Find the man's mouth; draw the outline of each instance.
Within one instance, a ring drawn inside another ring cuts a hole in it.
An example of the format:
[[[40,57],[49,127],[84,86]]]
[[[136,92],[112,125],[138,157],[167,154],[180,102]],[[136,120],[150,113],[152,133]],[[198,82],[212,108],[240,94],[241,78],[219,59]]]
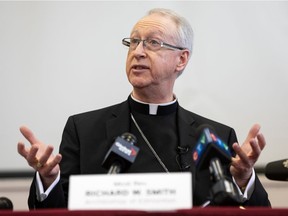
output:
[[[148,69],[150,68],[144,65],[134,65],[133,64],[132,69],[139,70],[143,70]]]

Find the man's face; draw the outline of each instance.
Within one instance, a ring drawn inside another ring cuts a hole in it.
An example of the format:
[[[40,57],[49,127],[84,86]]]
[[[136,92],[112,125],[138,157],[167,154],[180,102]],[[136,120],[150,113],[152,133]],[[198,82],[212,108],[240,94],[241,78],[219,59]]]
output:
[[[173,50],[165,48],[162,48],[156,51],[152,51],[143,46],[143,41],[133,50],[129,50],[126,63],[126,71],[128,79],[134,88],[138,88],[140,89],[149,87],[156,88],[168,88],[172,89],[175,80],[180,69],[177,65],[178,65],[181,60],[180,56],[182,51],[178,50]],[[140,39],[154,38],[169,44],[177,46],[175,38],[176,27],[173,21],[167,18],[155,14],[143,18],[135,25],[131,33],[130,37]]]

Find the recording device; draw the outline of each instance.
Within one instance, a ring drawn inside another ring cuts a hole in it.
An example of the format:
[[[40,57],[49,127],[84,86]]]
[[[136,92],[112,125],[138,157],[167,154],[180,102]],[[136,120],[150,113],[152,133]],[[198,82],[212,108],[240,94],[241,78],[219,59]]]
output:
[[[282,159],[284,160],[280,160],[268,163],[265,168],[265,175],[268,179],[273,180],[284,181],[288,181],[288,159]]]
[[[209,205],[227,206],[240,205],[240,196],[235,184],[233,183],[232,179],[227,177],[223,169],[222,164],[230,164],[232,155],[230,151],[228,145],[221,140],[214,131],[211,126],[207,125],[203,125],[198,128],[198,141],[192,153],[193,159],[195,163],[197,171],[201,171],[209,168],[212,183],[213,183],[210,189],[211,199],[204,203],[202,207]]]
[[[13,210],[13,204],[11,200],[6,197],[0,197],[0,209],[3,210]]]
[[[124,172],[128,169],[135,160],[137,156],[139,151],[138,147],[134,145],[137,141],[136,137],[133,134],[129,133],[123,133],[121,136],[117,137],[109,150],[106,155],[103,161],[102,166],[107,169],[108,169],[108,174],[116,174]]]
[[[196,133],[198,138],[198,141],[195,148],[192,153],[193,159],[198,170],[201,170],[206,169],[210,166],[210,162],[211,158],[217,157],[223,164],[226,164],[231,162],[231,158],[232,156],[230,151],[228,145],[221,140],[216,134],[210,125],[203,125],[198,128]]]

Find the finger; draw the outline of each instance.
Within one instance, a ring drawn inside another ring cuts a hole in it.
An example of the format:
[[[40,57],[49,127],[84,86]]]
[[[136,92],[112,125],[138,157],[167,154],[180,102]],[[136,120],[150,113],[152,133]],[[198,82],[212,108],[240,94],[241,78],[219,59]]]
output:
[[[41,169],[41,174],[44,175],[50,175],[54,168],[60,163],[62,159],[62,155],[61,154],[57,154],[50,162],[45,164],[45,167],[44,165],[42,171]]]
[[[234,150],[236,154],[245,166],[249,166],[249,159],[245,152],[242,149],[238,144],[239,143],[234,143],[232,146],[232,147]],[[238,163],[238,160],[232,160],[232,165],[235,165],[235,163]]]
[[[17,149],[18,153],[26,159],[27,158],[28,152],[25,147],[24,143],[20,142],[18,142]]]
[[[61,154],[57,154],[54,158],[48,165],[49,166],[51,170],[58,164],[60,163],[62,159],[62,155]]]
[[[25,138],[31,143],[29,144],[34,144],[39,142],[39,140],[35,137],[33,133],[29,128],[25,126],[21,126],[20,129],[20,131]]]
[[[258,124],[254,124],[249,131],[247,136],[245,142],[249,142],[251,139],[256,137],[260,130],[261,126]]]
[[[250,142],[251,150],[252,148],[252,154],[251,152],[250,157],[254,159],[256,161],[260,155],[261,153],[261,149],[258,143],[255,139],[252,139]]]
[[[37,147],[39,146],[32,146],[30,149],[30,150],[27,155],[26,159],[29,165],[33,167],[38,163],[38,160],[36,156],[37,153],[39,148]]]
[[[258,141],[261,151],[263,150],[266,145],[266,141],[264,135],[261,133],[260,132],[257,136]]]
[[[26,150],[25,145],[23,143],[19,142],[18,145],[18,153],[25,158],[28,164],[36,170],[37,170],[37,165],[38,161],[36,157],[37,149],[33,148],[31,152],[31,149],[30,151]]]
[[[43,155],[41,155],[41,156],[38,160],[39,164],[40,163],[43,167],[44,165],[48,160],[51,156],[54,148],[52,147],[54,146],[47,146],[47,147]]]

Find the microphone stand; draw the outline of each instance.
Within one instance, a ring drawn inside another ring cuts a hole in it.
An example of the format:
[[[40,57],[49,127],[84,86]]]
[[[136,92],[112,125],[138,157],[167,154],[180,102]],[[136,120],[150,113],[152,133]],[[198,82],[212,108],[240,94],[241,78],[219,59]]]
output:
[[[109,169],[107,174],[119,174],[121,171],[121,164],[117,161],[113,163]]]
[[[235,185],[232,181],[232,180],[225,176],[223,170],[220,160],[217,158],[212,158],[210,161],[210,165],[209,169],[212,179],[214,183],[210,189],[212,198],[203,204],[202,207],[205,207],[210,205],[215,206],[215,205],[220,206],[241,206],[240,195]]]

